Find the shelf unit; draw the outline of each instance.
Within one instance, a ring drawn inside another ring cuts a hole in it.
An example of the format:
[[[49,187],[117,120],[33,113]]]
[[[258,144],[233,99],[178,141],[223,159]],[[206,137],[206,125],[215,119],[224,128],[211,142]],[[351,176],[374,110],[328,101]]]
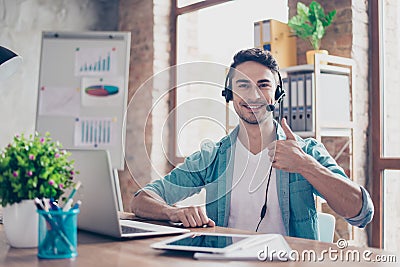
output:
[[[357,150],[355,146],[354,138],[356,135],[357,128],[355,126],[355,103],[354,99],[355,77],[355,63],[352,59],[322,54],[315,54],[315,64],[290,67],[281,70],[284,76],[302,72],[311,72],[313,77],[312,96],[312,101],[313,111],[312,115],[313,125],[313,131],[295,133],[303,137],[312,137],[326,145],[324,141],[336,138],[342,138],[342,146],[337,148],[335,156],[330,150],[330,154],[337,160],[345,154],[346,162],[345,167],[338,162],[345,170],[351,180],[357,180],[355,176],[357,163],[353,153]],[[348,93],[343,101],[334,101],[333,98],[330,104],[323,100],[326,95],[333,95],[327,92],[323,82],[324,74],[343,75],[348,78]],[[348,111],[348,115],[347,119],[334,119],[326,120],[323,114],[326,114],[327,110],[335,115],[335,112],[344,110]],[[349,235],[348,239],[354,239],[354,227],[349,226]],[[321,212],[323,200],[317,197],[317,209]]]

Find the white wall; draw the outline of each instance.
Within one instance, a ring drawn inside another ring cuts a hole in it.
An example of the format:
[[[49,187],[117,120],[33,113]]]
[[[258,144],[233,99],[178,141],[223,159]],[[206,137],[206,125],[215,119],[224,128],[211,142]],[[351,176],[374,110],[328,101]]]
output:
[[[0,0],[0,45],[5,46],[13,50],[23,57],[23,63],[15,75],[4,81],[0,81],[0,148],[4,147],[16,133],[33,133],[35,125],[37,92],[42,31],[77,31],[100,30],[116,30],[118,23],[118,0],[112,0],[41,0]]]

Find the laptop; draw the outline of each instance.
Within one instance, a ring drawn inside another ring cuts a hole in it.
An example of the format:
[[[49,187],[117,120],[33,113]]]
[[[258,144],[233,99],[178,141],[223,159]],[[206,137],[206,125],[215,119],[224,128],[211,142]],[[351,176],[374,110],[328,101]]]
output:
[[[82,203],[78,217],[78,228],[84,230],[92,232],[117,238],[127,238],[149,236],[177,234],[189,232],[188,229],[157,225],[138,221],[120,219],[118,214],[116,193],[115,186],[109,153],[107,150],[95,150],[67,149],[72,155],[68,158],[75,161],[74,165],[79,174],[75,175],[74,180],[83,182],[81,186],[75,195],[74,200],[80,199]]]

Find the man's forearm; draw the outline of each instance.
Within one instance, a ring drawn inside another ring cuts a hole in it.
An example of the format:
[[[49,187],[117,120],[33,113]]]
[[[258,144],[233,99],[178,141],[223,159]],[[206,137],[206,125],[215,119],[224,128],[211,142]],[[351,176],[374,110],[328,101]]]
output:
[[[202,210],[201,206],[194,206],[178,208],[176,207],[170,206],[159,196],[155,193],[151,191],[141,191],[138,195],[134,197],[131,203],[131,207],[136,216],[156,220],[169,220],[173,222],[182,222],[184,227],[201,227],[205,225],[210,226],[215,226],[215,222],[207,217],[206,213]]]
[[[352,218],[360,213],[362,206],[362,193],[360,187],[350,180],[341,178],[340,177],[323,166],[320,163],[310,156],[308,156],[306,162],[303,166],[300,172],[326,200],[333,210],[340,215],[346,218]]]
[[[170,209],[173,209],[173,207],[169,206],[160,196],[155,193],[151,191],[147,190],[148,191],[142,191],[136,196],[132,199],[131,204],[132,211],[136,216],[150,219],[159,220],[169,220],[168,213],[166,212]]]

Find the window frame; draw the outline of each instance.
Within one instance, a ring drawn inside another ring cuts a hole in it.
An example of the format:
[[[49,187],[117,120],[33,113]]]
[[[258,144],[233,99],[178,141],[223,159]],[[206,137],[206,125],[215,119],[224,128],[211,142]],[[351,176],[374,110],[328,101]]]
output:
[[[383,109],[383,88],[382,83],[383,79],[382,66],[382,34],[381,30],[382,20],[382,8],[383,0],[369,0],[370,8],[369,12],[370,30],[370,51],[369,55],[370,61],[370,74],[371,80],[370,103],[371,147],[372,183],[372,198],[375,208],[375,213],[371,225],[371,240],[370,245],[374,247],[383,248],[384,238],[383,228],[384,212],[383,208],[384,194],[383,174],[385,170],[400,170],[400,158],[390,157],[385,157],[383,153],[383,144],[382,140],[383,134],[383,118],[384,114]],[[378,108],[372,112],[372,107],[380,107]]]
[[[177,63],[177,26],[178,16],[189,13],[198,11],[203,9],[228,2],[234,1],[232,0],[206,0],[202,1],[192,4],[180,7],[177,6],[177,0],[171,0],[171,10],[170,23],[171,27],[170,36],[171,49],[170,66],[175,66]],[[173,112],[173,118],[170,122],[169,127],[172,138],[172,142],[169,142],[168,152],[170,161],[169,162],[171,169],[177,165],[183,162],[185,157],[178,157],[176,153],[177,142],[176,129],[176,112],[174,112],[177,103],[176,82],[176,72],[171,74],[172,84],[174,85],[172,89],[169,93],[169,113]]]

